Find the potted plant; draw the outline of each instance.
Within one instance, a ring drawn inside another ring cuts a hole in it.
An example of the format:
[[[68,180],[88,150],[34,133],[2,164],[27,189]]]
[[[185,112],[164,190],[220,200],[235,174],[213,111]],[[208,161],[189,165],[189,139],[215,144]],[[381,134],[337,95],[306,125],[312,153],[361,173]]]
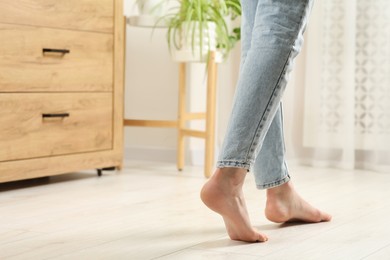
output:
[[[150,16],[159,17],[163,15],[166,10],[167,2],[169,1],[165,0],[136,0],[136,2],[140,16]]]
[[[127,16],[127,23],[134,26],[145,27],[167,27],[167,21],[162,21],[159,18],[166,14],[168,6],[170,0],[135,0],[134,2],[133,9],[135,6],[138,10],[138,14],[134,15]]]
[[[230,18],[233,22],[237,17],[241,17],[241,0],[227,0],[225,1],[228,11],[229,16],[230,14]],[[241,27],[239,26],[233,28],[231,34],[230,33],[229,38],[231,45],[232,49],[239,40],[240,42],[241,36]]]
[[[230,51],[234,46],[236,42],[240,40],[240,28],[235,28],[230,32],[226,23],[225,18],[229,16],[232,21],[241,15],[241,9],[240,0],[177,0],[179,4],[176,8],[170,8],[173,12],[161,17],[161,19],[167,19],[168,23],[167,40],[170,53],[175,60],[182,61],[187,58],[187,61],[196,61],[205,62],[209,57],[209,51],[214,50],[218,52],[222,55],[222,59],[226,59]],[[190,55],[183,55],[187,57],[181,57],[177,55],[179,53],[192,54]]]

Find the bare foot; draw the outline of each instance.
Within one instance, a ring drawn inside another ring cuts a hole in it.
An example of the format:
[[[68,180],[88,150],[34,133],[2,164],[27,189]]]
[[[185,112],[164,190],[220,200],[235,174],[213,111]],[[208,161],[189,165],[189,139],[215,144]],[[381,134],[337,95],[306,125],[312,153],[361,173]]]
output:
[[[332,217],[328,214],[317,209],[312,206],[300,197],[298,193],[295,190],[291,182],[291,180],[283,185],[273,188],[267,190],[267,200],[265,212],[266,217],[271,221],[279,223],[286,222],[301,221],[305,222],[314,223],[326,221],[330,221]]]
[[[201,199],[210,209],[218,213],[223,217],[228,234],[231,239],[248,242],[266,242],[268,239],[265,235],[260,233],[251,226],[242,190],[242,186],[246,175],[246,170],[239,168],[228,168],[217,169],[213,176],[210,179],[203,187],[201,193]]]

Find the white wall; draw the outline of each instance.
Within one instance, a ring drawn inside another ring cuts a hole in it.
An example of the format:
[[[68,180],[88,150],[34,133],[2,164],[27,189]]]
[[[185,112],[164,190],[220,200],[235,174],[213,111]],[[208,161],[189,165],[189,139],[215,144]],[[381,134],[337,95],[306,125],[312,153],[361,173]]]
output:
[[[152,28],[146,28],[127,26],[125,96],[125,118],[137,119],[175,120],[177,116],[178,94],[178,63],[173,62],[169,54],[166,38],[166,28],[156,29],[151,39]],[[146,159],[164,161],[175,163],[176,159],[176,130],[168,128],[153,128],[125,127],[125,157],[132,159]],[[216,146],[216,153],[221,144],[230,111],[232,97],[238,75],[240,47],[238,44],[227,61],[218,66],[217,90],[218,94]],[[196,112],[204,111],[205,107],[206,80],[203,81],[204,64],[196,63],[188,63],[187,85],[189,89],[189,110]],[[204,143],[203,139],[188,138],[187,145],[188,154],[187,159],[188,163],[197,164],[202,164],[204,155],[203,151]],[[137,14],[137,10],[133,6],[133,1],[125,1],[125,15]],[[205,124],[201,121],[196,121],[190,124],[193,129],[202,129]]]

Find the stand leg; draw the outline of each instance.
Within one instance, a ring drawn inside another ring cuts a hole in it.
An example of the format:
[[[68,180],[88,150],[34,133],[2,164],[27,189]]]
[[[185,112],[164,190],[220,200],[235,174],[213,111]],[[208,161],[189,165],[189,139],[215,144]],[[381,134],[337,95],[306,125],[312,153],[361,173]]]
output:
[[[115,171],[116,169],[116,167],[107,167],[103,168],[97,169],[97,174],[99,177],[102,176],[103,171]]]
[[[185,157],[184,152],[185,154],[185,147],[184,136],[182,130],[185,126],[185,121],[184,117],[186,109],[186,90],[185,86],[186,74],[186,64],[183,62],[179,64],[179,91],[178,114],[178,129],[177,152],[177,167],[180,172],[183,169],[184,165]]]
[[[205,152],[205,163],[204,174],[207,178],[211,176],[213,168],[214,160],[214,155],[215,133],[215,119],[216,97],[216,83],[217,65],[215,62],[215,53],[213,50],[210,54],[210,59],[208,62],[208,72],[207,93],[207,97],[206,120],[206,129]]]

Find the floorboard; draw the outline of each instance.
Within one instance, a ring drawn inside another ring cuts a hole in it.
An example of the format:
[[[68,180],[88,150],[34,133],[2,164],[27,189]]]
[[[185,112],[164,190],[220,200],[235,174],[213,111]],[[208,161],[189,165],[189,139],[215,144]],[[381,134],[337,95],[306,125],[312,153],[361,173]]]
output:
[[[127,161],[122,173],[108,172],[98,178],[95,171],[88,171],[32,180],[0,184],[0,259],[237,259],[241,260],[262,259],[352,259],[390,259],[390,226],[386,224],[390,214],[390,175],[366,171],[352,171],[296,166],[290,168],[294,183],[301,194],[313,204],[333,214],[333,222],[316,224],[274,224],[264,218],[265,192],[256,189],[253,176],[248,175],[244,191],[253,225],[271,238],[267,243],[247,244],[228,239],[221,217],[208,210],[199,200],[199,192],[205,180],[202,167],[187,167],[181,172],[177,172],[174,164],[133,161]]]

